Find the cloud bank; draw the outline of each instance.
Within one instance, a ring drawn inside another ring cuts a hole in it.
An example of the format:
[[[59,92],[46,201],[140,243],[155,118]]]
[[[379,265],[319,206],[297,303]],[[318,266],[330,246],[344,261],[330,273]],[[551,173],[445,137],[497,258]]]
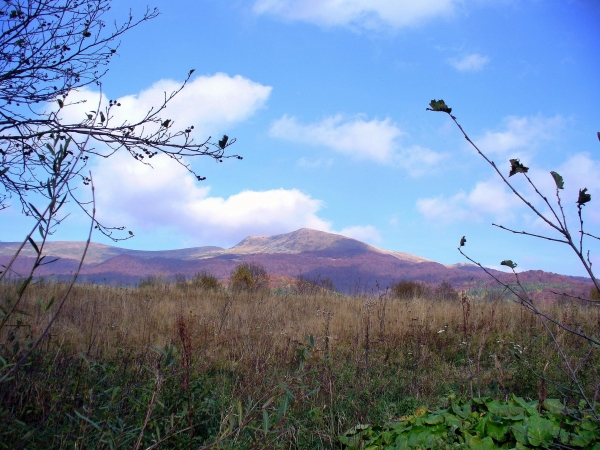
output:
[[[540,144],[551,140],[555,138],[560,130],[564,127],[566,121],[560,114],[549,118],[541,116],[525,117],[508,116],[504,120],[504,129],[500,131],[488,131],[482,136],[475,139],[475,143],[485,154],[507,158],[531,156],[532,150],[536,149]]]
[[[388,118],[382,120],[376,119],[368,120],[361,114],[350,119],[338,113],[338,115],[326,118],[319,122],[304,124],[300,123],[296,118],[285,115],[270,126],[270,136],[293,142],[317,146],[325,146],[336,152],[357,160],[367,160],[382,164],[391,164],[404,169],[414,176],[422,175],[443,160],[446,156],[421,146],[401,147],[398,141],[405,133]]]
[[[285,20],[294,20],[312,23],[323,26],[344,26],[353,28],[370,30],[395,29],[417,25],[427,20],[451,14],[459,3],[457,0],[422,0],[418,1],[404,0],[256,0],[253,9],[256,14],[268,14],[279,17]]]
[[[272,87],[263,85],[239,75],[229,76],[223,72],[208,76],[199,76],[191,80],[180,93],[169,102],[168,107],[159,114],[163,120],[169,119],[173,122],[172,129],[179,130],[194,124],[194,136],[203,141],[210,134],[217,135],[233,125],[246,120],[265,105],[272,91]],[[112,108],[112,125],[119,125],[126,120],[130,122],[142,119],[151,109],[161,105],[165,97],[181,87],[182,82],[164,78],[136,94],[127,95],[117,99],[121,106]],[[85,88],[68,96],[69,102],[86,102],[64,108],[62,114],[65,120],[72,122],[78,122],[84,119],[86,111],[97,110],[100,92]],[[102,108],[108,105],[107,95],[103,94],[100,99]]]
[[[519,199],[515,196],[503,185],[501,180],[492,179],[487,181],[477,183],[475,187],[468,193],[460,192],[451,197],[442,196],[417,199],[416,208],[429,222],[442,226],[455,222],[466,221],[480,221],[485,216],[490,215],[496,220],[508,222],[515,219],[515,211],[521,204]]]

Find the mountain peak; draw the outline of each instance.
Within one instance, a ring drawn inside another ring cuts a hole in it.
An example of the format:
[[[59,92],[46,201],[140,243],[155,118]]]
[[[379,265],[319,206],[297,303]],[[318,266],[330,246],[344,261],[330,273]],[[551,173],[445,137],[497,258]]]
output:
[[[351,247],[355,249],[360,248],[366,250],[369,246],[359,241],[336,234],[305,228],[300,229],[289,233],[269,236],[249,236],[233,247],[225,251],[228,253],[238,254],[261,253],[284,253],[295,254],[303,252],[310,252],[328,250],[341,250]]]

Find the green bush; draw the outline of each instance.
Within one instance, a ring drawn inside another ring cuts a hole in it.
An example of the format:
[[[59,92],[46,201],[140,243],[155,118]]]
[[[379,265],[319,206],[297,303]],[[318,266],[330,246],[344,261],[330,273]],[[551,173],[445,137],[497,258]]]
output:
[[[401,299],[423,298],[429,296],[430,289],[425,283],[414,281],[401,281],[396,283],[391,286],[391,293],[393,297]]]
[[[191,285],[196,288],[204,290],[218,290],[221,286],[219,280],[213,275],[209,272],[205,270],[205,271],[195,274],[191,281]]]
[[[399,421],[382,425],[357,425],[339,437],[340,442],[350,449],[376,448],[411,449],[479,449],[512,448],[520,449],[557,447],[580,448],[596,450],[600,448],[600,424],[591,416],[578,409],[565,407],[558,399],[546,399],[540,407],[538,401],[527,402],[522,398],[514,396],[507,402],[501,402],[488,398],[476,398],[471,401],[451,397],[448,408],[432,411],[420,407],[412,416],[402,417]]]
[[[229,286],[232,291],[239,292],[257,292],[269,290],[269,276],[264,266],[259,263],[249,262],[251,263],[243,263],[239,265],[230,273]]]

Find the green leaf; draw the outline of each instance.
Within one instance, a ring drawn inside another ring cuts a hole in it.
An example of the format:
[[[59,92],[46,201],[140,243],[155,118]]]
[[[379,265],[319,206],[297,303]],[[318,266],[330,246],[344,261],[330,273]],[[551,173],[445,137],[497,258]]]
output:
[[[550,173],[554,179],[555,183],[556,183],[557,189],[564,189],[564,182],[563,177],[556,172],[555,171],[551,171]]]
[[[521,423],[519,423],[511,425],[511,430],[514,436],[518,443],[520,443],[524,445],[528,445],[529,443],[527,436],[527,430],[525,426]]]
[[[578,199],[576,203],[580,206],[581,206],[590,201],[591,201],[591,195],[587,193],[587,187],[582,190],[580,188]]]
[[[547,447],[553,440],[553,438],[557,437],[560,430],[558,425],[547,419],[537,416],[532,416],[529,420],[529,425],[527,429],[528,434],[528,438],[531,444],[535,446],[542,446]]]
[[[98,424],[87,417],[83,415],[77,411],[75,411],[75,414],[82,419],[86,421],[96,428],[99,431],[103,430],[102,429],[102,427]]]
[[[501,265],[510,267],[511,269],[515,269],[517,266],[518,265],[511,260],[504,260],[499,264]]]
[[[493,450],[498,448],[491,437],[488,436],[482,439],[478,436],[471,436],[467,434],[466,437],[466,442],[470,450]]]
[[[504,442],[507,438],[509,431],[509,425],[498,422],[492,420],[488,420],[486,428],[488,435],[495,440],[499,442]]]
[[[533,415],[538,414],[538,409],[539,401],[534,401],[528,402],[524,400],[524,399],[513,394],[511,394],[511,404],[519,406],[524,408],[528,415]]]
[[[268,434],[270,426],[269,421],[269,417],[268,413],[264,408],[263,411],[263,431],[265,436]]]
[[[30,276],[22,282],[21,286],[19,287],[18,296],[20,298],[32,280],[32,277]]]
[[[423,417],[423,422],[426,424],[431,425],[435,425],[442,424],[444,421],[444,416],[439,414],[430,414],[428,415]]]
[[[509,176],[510,177],[518,173],[527,173],[529,169],[529,168],[524,166],[520,161],[519,159],[510,159],[511,169]]]
[[[40,251],[37,245],[29,235],[27,239],[36,252],[39,257]]]
[[[565,410],[565,406],[557,399],[547,399],[542,403],[542,407],[547,411],[553,414],[560,414],[564,412]]]
[[[452,109],[448,107],[442,99],[438,100],[433,99],[435,100],[431,100],[430,105],[429,103],[430,107],[426,109],[428,110],[436,112],[445,112],[449,114],[451,113]]]

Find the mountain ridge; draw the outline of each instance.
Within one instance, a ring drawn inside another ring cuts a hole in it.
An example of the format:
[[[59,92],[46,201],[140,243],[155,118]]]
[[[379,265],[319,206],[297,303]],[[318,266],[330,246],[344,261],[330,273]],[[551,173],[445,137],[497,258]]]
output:
[[[227,250],[216,246],[208,246],[171,250],[149,251],[125,249],[92,242],[80,274],[82,281],[136,284],[140,279],[152,275],[161,275],[169,277],[180,274],[190,277],[205,270],[225,281],[236,265],[245,262],[261,263],[271,275],[285,277],[330,278],[340,291],[350,293],[369,286],[388,286],[400,280],[420,281],[433,285],[446,280],[458,288],[475,283],[487,283],[491,278],[476,265],[465,263],[446,265],[415,255],[381,249],[360,241],[337,234],[303,228],[293,232],[269,236],[249,236]],[[60,258],[56,263],[40,267],[36,273],[43,276],[69,276],[76,270],[85,242],[53,241],[46,244],[44,254]],[[518,275],[524,282],[576,286],[579,295],[585,292],[590,281],[579,277],[573,277],[534,270],[522,272]],[[27,273],[34,261],[35,251],[28,244],[13,267],[15,274]],[[0,243],[0,264],[7,264],[20,243]],[[512,275],[492,269],[487,269],[494,275],[508,281]]]

